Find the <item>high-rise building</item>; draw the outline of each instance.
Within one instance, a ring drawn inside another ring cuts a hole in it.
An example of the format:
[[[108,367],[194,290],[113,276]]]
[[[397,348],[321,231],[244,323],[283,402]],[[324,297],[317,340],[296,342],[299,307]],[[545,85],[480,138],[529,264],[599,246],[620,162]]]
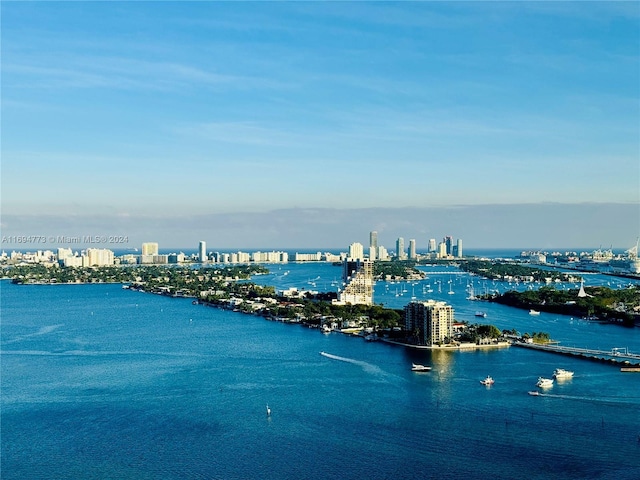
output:
[[[405,330],[417,338],[418,344],[431,346],[436,344],[448,342],[452,338],[453,332],[453,308],[444,302],[430,300],[426,302],[412,302],[407,305],[404,310],[405,316]]]
[[[142,244],[142,250],[141,255],[146,256],[158,255],[159,250],[158,247],[158,243],[154,242],[148,242]]]
[[[428,244],[428,251],[429,253],[433,253],[437,251],[437,246],[436,239],[432,238],[430,238]]]
[[[370,234],[370,242],[369,246],[377,249],[378,245],[378,235],[377,231],[371,231]]]
[[[353,242],[349,247],[349,251],[348,256],[350,259],[359,260],[363,260],[364,258],[364,248],[362,244],[357,242]]]
[[[373,261],[377,260],[377,248],[372,246],[370,246],[369,249],[369,260]]]
[[[456,250],[456,257],[460,258],[464,257],[463,256],[462,239],[457,239]]]
[[[86,266],[106,266],[114,264],[114,252],[108,249],[96,249],[90,248],[86,250]]]
[[[440,242],[438,245],[437,254],[437,258],[447,258],[448,254],[447,256],[446,246],[445,242]]]
[[[199,252],[199,260],[202,264],[203,263],[207,262],[206,245],[206,241],[200,241],[198,250]]]
[[[403,260],[406,259],[406,254],[404,244],[404,239],[403,237],[399,237],[396,242],[396,255],[399,260]]]
[[[378,259],[384,261],[390,260],[389,259],[389,255],[387,249],[383,246],[381,244],[378,248]]]
[[[414,260],[417,258],[416,245],[416,240],[414,239],[410,239],[409,242],[409,259]]]
[[[343,263],[343,282],[345,286],[343,290],[339,292],[338,299],[333,302],[336,304],[342,305],[351,304],[358,304],[373,305],[373,262],[366,260],[360,260],[346,259]]]
[[[446,236],[443,241],[445,243],[446,247],[446,254],[448,255],[452,255],[453,253],[453,237],[449,236]]]

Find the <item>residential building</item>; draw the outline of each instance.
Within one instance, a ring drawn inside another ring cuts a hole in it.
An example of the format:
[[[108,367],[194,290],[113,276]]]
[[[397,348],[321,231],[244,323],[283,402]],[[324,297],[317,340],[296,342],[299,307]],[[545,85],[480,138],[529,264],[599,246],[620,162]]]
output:
[[[141,255],[144,256],[149,256],[158,255],[159,250],[158,249],[158,243],[154,242],[148,242],[142,244],[142,250]]]
[[[106,266],[114,264],[114,252],[108,249],[98,249],[88,248],[85,255],[87,259],[85,264],[88,266]]]
[[[429,253],[433,253],[437,252],[437,246],[436,239],[432,238],[430,238],[428,244],[428,251]]]
[[[453,316],[454,312],[452,307],[444,302],[430,300],[425,302],[412,302],[407,305],[404,310],[405,316],[405,329],[409,334],[413,334],[417,338],[418,344],[430,346],[448,342],[453,337]]]
[[[308,254],[300,253],[296,252],[294,255],[294,261],[298,262],[301,261],[320,261],[322,260],[322,256],[321,252],[318,252],[314,254]]]
[[[338,292],[338,299],[333,302],[336,304],[342,305],[353,304],[358,304],[373,305],[373,264],[370,260],[348,259],[343,261],[343,282],[345,285],[344,289]]]
[[[377,249],[378,245],[378,235],[377,231],[371,231],[370,234],[370,241],[369,246],[375,248],[373,249]]]
[[[445,243],[446,249],[446,255],[448,256],[453,255],[453,237],[449,236],[447,236],[443,239],[443,243]]]
[[[363,260],[364,258],[364,248],[362,244],[357,242],[353,242],[349,247],[349,251],[348,256],[350,259],[359,260]]]
[[[406,255],[404,243],[404,239],[403,237],[399,237],[396,242],[396,257],[400,260],[404,260],[406,259]]]
[[[416,240],[414,239],[410,239],[409,242],[409,259],[414,261],[417,257],[416,246]]]
[[[207,257],[206,250],[206,242],[204,241],[200,241],[198,250],[199,252],[199,259],[200,263],[206,263],[208,259]]]

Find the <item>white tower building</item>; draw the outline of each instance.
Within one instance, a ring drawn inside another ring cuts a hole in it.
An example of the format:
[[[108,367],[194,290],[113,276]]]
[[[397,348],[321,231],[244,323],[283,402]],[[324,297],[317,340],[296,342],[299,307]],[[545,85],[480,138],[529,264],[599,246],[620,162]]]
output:
[[[207,261],[206,246],[206,242],[204,241],[200,241],[198,250],[199,252],[199,259],[201,263],[205,263]]]

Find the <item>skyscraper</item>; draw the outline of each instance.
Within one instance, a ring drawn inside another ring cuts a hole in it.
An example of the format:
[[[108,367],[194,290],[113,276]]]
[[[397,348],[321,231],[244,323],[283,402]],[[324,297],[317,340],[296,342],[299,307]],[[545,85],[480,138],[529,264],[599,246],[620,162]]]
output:
[[[446,247],[446,254],[448,255],[452,255],[453,253],[453,237],[449,236],[446,236],[443,241],[445,243]]]
[[[458,238],[456,248],[457,246],[457,256],[458,258],[462,258],[463,256],[462,239],[459,239]]]
[[[399,237],[396,242],[396,255],[399,260],[403,260],[406,259],[406,254],[404,244],[404,239],[403,237]]]
[[[428,250],[431,254],[432,253],[437,251],[437,246],[436,239],[432,238],[430,238],[428,244]]]
[[[409,242],[409,259],[414,260],[417,258],[416,245],[416,240],[414,239],[410,239]]]
[[[370,244],[369,246],[374,248],[377,249],[378,245],[378,236],[377,231],[371,231],[370,234]]]
[[[198,248],[199,254],[199,259],[201,263],[205,263],[207,261],[206,246],[206,242],[204,241],[200,241],[199,244],[199,250]]]

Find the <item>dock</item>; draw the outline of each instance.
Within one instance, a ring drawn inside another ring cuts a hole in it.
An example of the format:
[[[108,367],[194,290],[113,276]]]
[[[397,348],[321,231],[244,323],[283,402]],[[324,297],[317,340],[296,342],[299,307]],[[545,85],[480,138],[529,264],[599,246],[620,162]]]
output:
[[[544,351],[559,354],[572,356],[588,360],[610,363],[615,365],[627,367],[640,367],[640,354],[630,352],[625,348],[613,348],[610,350],[604,350],[584,348],[570,347],[556,345],[513,342],[512,345],[514,346]]]

